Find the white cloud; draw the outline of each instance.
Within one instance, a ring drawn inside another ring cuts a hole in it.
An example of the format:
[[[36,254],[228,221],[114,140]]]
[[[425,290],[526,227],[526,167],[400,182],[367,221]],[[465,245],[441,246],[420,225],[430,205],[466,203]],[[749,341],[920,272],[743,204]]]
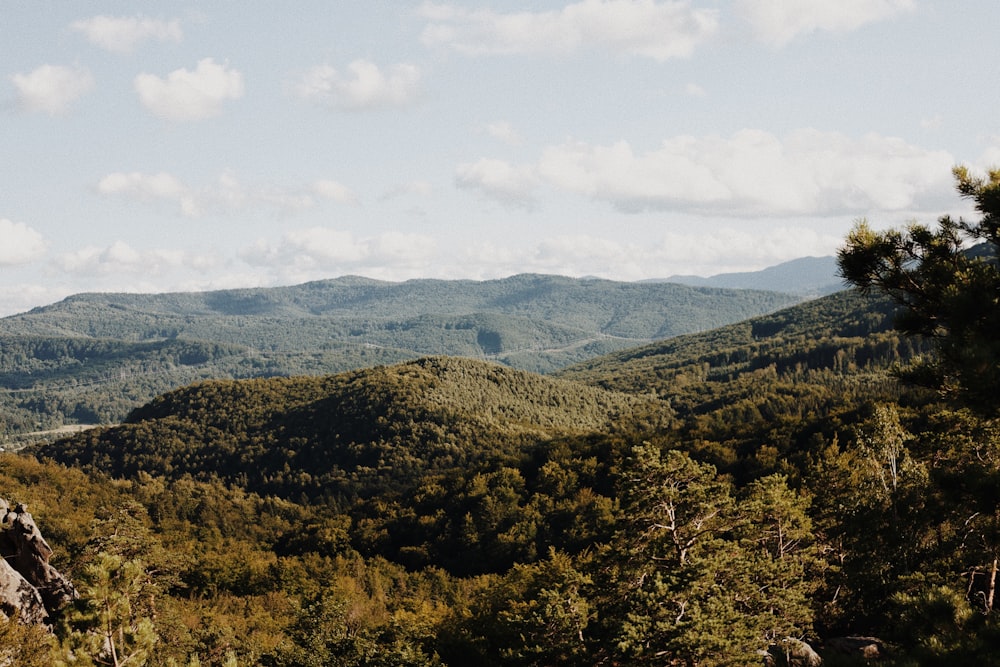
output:
[[[83,33],[89,42],[106,50],[123,53],[131,52],[140,42],[151,39],[178,42],[182,40],[183,36],[179,21],[175,19],[169,21],[142,16],[126,17],[117,17],[102,15],[73,22],[70,27],[74,30]]]
[[[409,64],[397,64],[384,71],[368,60],[356,60],[348,65],[346,73],[342,73],[328,65],[318,65],[304,73],[294,85],[294,92],[301,99],[340,110],[356,111],[380,108],[402,107],[411,103],[418,97],[421,74],[416,66]]]
[[[347,187],[337,181],[326,179],[322,179],[317,181],[313,184],[312,191],[318,196],[341,203],[356,204],[358,200],[355,194]]]
[[[311,227],[287,232],[279,241],[260,240],[240,253],[243,260],[253,266],[264,267],[279,275],[296,276],[298,280],[307,280],[330,275],[331,273],[360,272],[366,275],[413,266],[426,268],[427,263],[436,251],[436,243],[425,235],[396,232],[388,232],[375,236],[358,238],[352,232],[323,227]]]
[[[488,135],[508,145],[519,145],[524,142],[520,135],[508,121],[497,121],[486,125],[485,130]]]
[[[390,231],[373,238],[370,243],[371,256],[381,263],[390,264],[395,267],[403,267],[424,266],[437,250],[437,244],[432,238],[419,234]]]
[[[659,61],[690,56],[698,46],[717,31],[718,19],[716,10],[692,8],[687,0],[660,2],[652,0],[584,0],[566,6],[557,11],[500,13],[492,10],[470,10],[447,4],[424,3],[419,11],[429,22],[421,37],[428,46],[444,46],[469,55],[497,55],[531,53],[570,53],[584,48],[598,47],[617,53],[647,57]]]
[[[837,133],[802,128],[781,138],[760,130],[742,130],[727,138],[679,136],[666,140],[656,149],[637,154],[626,141],[606,146],[572,142],[546,148],[535,165],[517,165],[486,159],[459,168],[459,186],[474,187],[493,197],[512,202],[524,202],[541,183],[598,200],[609,201],[622,211],[675,210],[737,216],[829,215],[877,210],[906,210],[951,194],[950,169],[955,160],[947,152],[926,150],[899,139],[872,134],[856,139]]]
[[[134,86],[143,106],[157,117],[173,121],[194,121],[221,115],[224,102],[241,98],[244,93],[243,75],[229,66],[215,63],[212,58],[199,60],[195,70],[179,69],[172,72],[164,79],[152,74],[142,73],[135,78]]]
[[[67,286],[54,286],[50,284],[22,283],[21,284],[0,285],[0,317],[21,313],[43,304],[52,303],[68,296],[74,291]]]
[[[737,7],[749,21],[758,39],[775,47],[784,46],[799,36],[819,31],[840,32],[852,31],[867,24],[892,18],[915,7],[915,0],[838,0],[834,2],[827,0],[738,0]]]
[[[34,112],[43,112],[53,115],[65,114],[74,102],[94,87],[94,78],[86,68],[45,64],[26,74],[15,74],[10,77],[17,90],[19,106],[25,111]]]
[[[232,173],[226,172],[220,175],[215,183],[199,188],[191,187],[169,173],[146,174],[139,172],[116,172],[104,176],[97,184],[96,189],[101,195],[122,196],[141,201],[161,200],[176,204],[182,214],[188,217],[199,217],[210,213],[229,214],[250,211],[267,211],[285,214],[315,207],[317,197],[342,203],[358,203],[355,195],[345,186],[334,180],[320,179],[308,186],[288,188],[269,185],[246,185]]]
[[[0,245],[0,266],[13,266],[26,264],[39,258],[45,253],[47,246],[45,238],[39,233],[25,224],[0,218],[0,237],[3,241]]]
[[[187,192],[187,187],[173,175],[163,172],[156,174],[145,174],[138,172],[125,173],[117,172],[107,175],[98,182],[97,189],[100,194],[116,194],[127,195],[143,199],[159,198],[168,199],[175,199],[184,196]]]
[[[517,166],[500,160],[484,158],[474,163],[463,164],[458,167],[456,175],[456,186],[465,189],[476,190],[490,198],[507,205],[531,209],[535,205],[534,190],[537,184],[537,178],[534,168],[529,166]]]
[[[522,272],[546,273],[573,276],[591,275],[618,280],[639,280],[680,274],[709,276],[724,272],[757,270],[801,257],[831,255],[841,243],[846,230],[834,229],[821,233],[804,226],[748,230],[729,227],[709,227],[692,223],[688,232],[667,231],[658,240],[642,243],[585,234],[552,236],[523,247],[483,243],[471,248],[456,260],[461,263],[454,266],[441,266],[439,270],[459,276],[497,277]]]
[[[973,170],[977,170],[984,176],[993,170],[1000,169],[1000,135],[986,137],[984,142],[985,146],[975,163],[969,165]]]
[[[165,276],[176,270],[206,273],[221,266],[222,260],[213,253],[196,253],[173,249],[160,249],[138,250],[126,242],[119,240],[106,247],[88,246],[60,255],[52,261],[59,270],[78,276],[102,277],[107,276],[141,276],[146,277]]]

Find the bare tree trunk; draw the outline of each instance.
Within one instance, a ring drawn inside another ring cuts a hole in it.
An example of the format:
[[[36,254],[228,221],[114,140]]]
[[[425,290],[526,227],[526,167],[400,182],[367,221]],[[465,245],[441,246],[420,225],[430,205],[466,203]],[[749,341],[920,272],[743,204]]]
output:
[[[987,612],[992,612],[993,608],[996,580],[998,569],[998,560],[996,557],[992,564],[986,608],[987,606]]]

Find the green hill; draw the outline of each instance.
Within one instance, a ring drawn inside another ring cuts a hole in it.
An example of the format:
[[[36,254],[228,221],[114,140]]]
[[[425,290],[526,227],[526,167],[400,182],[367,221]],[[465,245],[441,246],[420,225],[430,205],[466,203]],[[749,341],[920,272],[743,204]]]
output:
[[[895,334],[888,304],[842,293],[725,327],[628,350],[567,369],[557,379],[470,358],[433,357],[328,376],[207,381],[169,392],[133,411],[124,423],[37,446],[30,452],[53,462],[0,457],[0,479],[20,497],[39,498],[54,539],[64,540],[84,581],[100,549],[142,554],[150,581],[158,581],[155,624],[172,656],[217,661],[229,650],[250,664],[369,664],[372,654],[397,665],[654,664],[662,659],[642,645],[650,627],[669,655],[692,656],[690,663],[725,664],[763,649],[782,656],[802,637],[828,657],[839,636],[850,635],[895,653],[886,664],[989,664],[997,618],[987,604],[999,524],[995,501],[1000,475],[996,424],[937,404],[934,396],[898,385],[891,367],[925,351],[922,343]],[[862,656],[838,664],[866,664]]]
[[[894,308],[889,302],[862,297],[848,290],[769,314],[703,333],[688,335],[607,355],[563,369],[553,376],[614,390],[661,397],[675,409],[680,426],[672,437],[689,449],[705,448],[702,454],[722,469],[760,472],[761,444],[767,444],[767,460],[803,460],[839,434],[844,422],[853,420],[858,408],[879,401],[918,400],[914,389],[904,389],[892,374],[892,368],[930,350],[925,342],[901,336],[892,326]]]
[[[308,283],[291,287],[243,289],[198,293],[158,294],[80,294],[54,304],[0,320],[0,332],[47,336],[81,336],[137,341],[176,337],[243,344],[263,350],[299,351],[336,338],[378,343],[384,332],[403,328],[420,318],[440,317],[442,329],[455,324],[454,319],[485,314],[502,315],[571,328],[589,336],[600,334],[641,340],[666,337],[714,327],[794,303],[797,298],[776,292],[695,287],[666,283],[626,283],[602,280],[526,274],[500,280],[480,281],[415,280],[393,283],[350,277]]]
[[[331,496],[352,498],[399,491],[420,482],[424,477],[478,466],[517,463],[528,447],[557,437],[609,431],[640,419],[664,424],[670,413],[661,402],[549,378],[486,362],[455,358],[426,358],[411,362],[326,376],[202,382],[164,395],[133,411],[119,426],[92,430],[37,449],[38,454],[69,464],[125,477],[143,472],[165,476],[187,475],[204,480],[218,478],[256,492],[277,494],[289,498]]]
[[[478,282],[420,280],[392,283],[349,277],[289,287],[172,294],[82,294],[27,313],[0,319],[0,433],[10,441],[69,423],[113,423],[123,418],[129,410],[163,392],[204,379],[243,378],[335,373],[436,354],[493,360],[515,368],[543,372],[655,339],[712,328],[789,305],[795,297],[769,292],[574,279],[539,275],[522,275],[500,280]]]
[[[609,472],[613,433],[664,429],[672,416],[663,402],[549,378],[487,362],[454,358],[425,358],[417,361],[327,376],[205,382],[171,392],[138,409],[118,426],[87,431],[31,450],[39,456],[91,472],[125,479],[158,478],[225,484],[253,493],[333,509],[350,517],[352,528],[344,538],[364,555],[380,555],[416,568],[433,564],[464,574],[501,570],[544,551],[554,543],[581,549],[608,530]],[[542,517],[532,508],[534,530],[514,537],[503,535],[524,520],[530,500],[542,490],[534,483],[548,459],[579,457],[592,450],[586,472],[572,473],[602,491],[575,502],[576,488],[546,492],[568,507]],[[507,489],[503,509],[495,504],[496,485]],[[471,528],[478,537],[466,545]]]

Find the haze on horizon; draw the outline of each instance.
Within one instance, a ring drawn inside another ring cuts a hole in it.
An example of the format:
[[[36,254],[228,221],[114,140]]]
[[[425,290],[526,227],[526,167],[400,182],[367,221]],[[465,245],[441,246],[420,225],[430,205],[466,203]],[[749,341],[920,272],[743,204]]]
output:
[[[81,291],[169,291],[283,285],[353,274],[388,280],[416,278],[494,278],[529,272],[634,280],[755,270],[797,258],[832,254],[858,217],[882,227],[970,212],[953,191],[950,170],[956,163],[982,170],[1000,164],[1000,100],[994,44],[1000,6],[992,1],[874,0],[625,0],[345,3],[308,0],[287,6],[261,2],[159,2],[152,13],[127,2],[87,0],[75,3],[0,3],[0,179],[0,315],[13,314]]]

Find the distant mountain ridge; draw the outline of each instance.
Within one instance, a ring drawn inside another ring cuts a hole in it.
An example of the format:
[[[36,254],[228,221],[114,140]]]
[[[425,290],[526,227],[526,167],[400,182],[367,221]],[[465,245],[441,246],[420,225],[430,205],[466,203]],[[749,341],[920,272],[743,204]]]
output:
[[[673,275],[664,281],[694,286],[765,290],[782,292],[807,297],[817,297],[833,293],[844,289],[844,284],[838,273],[835,256],[824,256],[822,257],[806,257],[793,260],[758,271],[748,272],[725,273],[707,277],[684,275]]]
[[[609,352],[687,333],[706,330],[774,311],[802,300],[787,293],[654,283],[632,283],[531,274],[486,281],[415,280],[393,283],[351,276],[284,287],[159,294],[78,294],[51,305],[0,320],[0,387],[11,398],[0,406],[7,433],[39,432],[69,423],[105,423],[120,420],[132,407],[170,389],[200,380],[299,375],[319,375],[437,355],[487,359],[524,370],[547,372]]]

